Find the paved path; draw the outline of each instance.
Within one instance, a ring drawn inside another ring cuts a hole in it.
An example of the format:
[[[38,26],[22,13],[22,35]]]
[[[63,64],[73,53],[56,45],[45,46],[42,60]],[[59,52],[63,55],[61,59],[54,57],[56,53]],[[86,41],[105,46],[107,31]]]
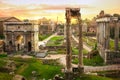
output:
[[[120,65],[108,65],[106,66],[95,66],[97,67],[89,66],[84,66],[84,72],[96,72],[105,71],[109,71],[120,70]]]
[[[49,54],[44,58],[40,58],[43,59],[59,59],[60,64],[62,64],[65,68],[66,64],[66,55],[64,54],[56,54],[58,55],[54,54]],[[74,67],[78,66],[76,64],[72,64],[73,68]]]
[[[112,71],[116,70],[120,70],[120,65],[108,65],[106,66],[84,66],[84,70],[85,74],[87,72],[93,72],[106,71],[110,71],[114,70]],[[65,54],[61,54],[53,55],[55,54],[50,54],[48,55],[44,58],[40,58],[43,59],[59,59],[60,64],[62,64],[65,68],[66,66],[66,55]],[[78,65],[70,63],[72,64],[72,67],[78,67]]]
[[[53,37],[57,35],[57,33],[52,34],[50,37],[49,37],[43,40],[43,42],[47,42]]]
[[[87,46],[84,44],[83,43],[83,48],[89,51],[89,53],[92,49]],[[78,39],[74,37],[76,36],[72,35],[72,38],[78,43],[79,43]]]
[[[97,40],[97,38],[95,37],[90,37],[93,39]]]
[[[57,35],[57,33],[55,33],[53,34],[47,38],[42,41],[40,41],[38,42],[38,46],[43,45],[41,46],[45,46],[48,41],[53,37]]]
[[[96,72],[105,71],[109,71],[120,70],[120,65],[109,65],[105,66],[84,66],[84,70],[85,74],[87,72]],[[64,64],[62,65],[66,66],[66,61],[65,57],[66,59],[65,55],[59,58],[61,60],[59,60],[61,64]],[[78,67],[78,65],[70,63],[72,64],[72,67]]]

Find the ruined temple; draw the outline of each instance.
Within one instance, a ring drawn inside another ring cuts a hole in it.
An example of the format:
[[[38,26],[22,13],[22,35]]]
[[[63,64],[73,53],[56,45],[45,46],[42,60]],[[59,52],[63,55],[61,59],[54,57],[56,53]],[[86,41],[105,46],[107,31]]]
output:
[[[99,17],[96,19],[97,25],[97,44],[99,52],[102,58],[104,59],[105,63],[112,64],[116,64],[120,63],[120,47],[119,43],[120,43],[119,39],[120,29],[120,21],[119,16],[109,16],[105,14],[103,15],[101,16],[103,17]],[[112,41],[114,42],[114,46],[112,49],[110,46],[110,42]],[[114,34],[114,38],[112,39],[110,38],[111,32]],[[110,28],[113,27],[114,27],[114,30]]]

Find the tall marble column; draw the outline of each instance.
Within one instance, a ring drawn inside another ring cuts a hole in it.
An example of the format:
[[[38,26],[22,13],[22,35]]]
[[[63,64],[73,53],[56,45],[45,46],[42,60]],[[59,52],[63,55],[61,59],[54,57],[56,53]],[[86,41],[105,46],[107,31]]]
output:
[[[118,48],[119,44],[118,45],[119,41],[119,27],[118,22],[115,22],[115,41],[114,39],[115,43],[115,50],[118,51],[119,47]]]
[[[109,50],[107,49],[109,49],[109,45],[110,37],[109,39],[110,35],[110,30],[109,23],[107,21],[105,25],[106,26],[105,31],[105,49]]]
[[[106,39],[107,41],[106,35],[107,29],[106,31],[107,26],[106,28],[106,22],[103,22],[103,47],[105,51],[106,47]]]

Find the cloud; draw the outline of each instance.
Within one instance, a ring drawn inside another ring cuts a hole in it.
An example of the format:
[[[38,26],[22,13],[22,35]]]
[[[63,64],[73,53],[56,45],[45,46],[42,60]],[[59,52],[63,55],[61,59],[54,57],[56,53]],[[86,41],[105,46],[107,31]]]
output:
[[[68,4],[58,5],[42,4],[37,4],[39,5],[34,4],[22,5],[17,6],[19,5],[15,5],[6,3],[0,1],[1,5],[0,3],[0,16],[15,16],[27,18],[30,18],[42,16],[44,17],[44,16],[52,18],[52,15],[54,17],[58,16],[62,16],[62,18],[65,13],[63,12],[65,12],[65,8],[71,7],[76,8],[74,7],[81,8],[93,8],[93,7],[86,5],[72,5]]]
[[[64,9],[69,7],[72,8],[94,8],[87,5],[72,5],[68,4],[60,5],[53,5],[41,4],[40,7],[42,7],[43,10],[66,10]]]

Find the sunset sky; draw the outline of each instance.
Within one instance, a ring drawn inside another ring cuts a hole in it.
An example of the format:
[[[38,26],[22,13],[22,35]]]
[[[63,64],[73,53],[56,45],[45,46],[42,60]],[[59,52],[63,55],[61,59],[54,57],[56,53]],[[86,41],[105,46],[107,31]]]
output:
[[[65,15],[64,17],[65,12],[65,8],[68,7],[80,7],[81,9],[80,13],[81,11],[82,19],[88,18],[89,19],[90,19],[98,14],[99,14],[100,11],[103,10],[107,13],[114,14],[112,13],[116,13],[120,14],[120,0],[0,0],[0,17],[7,16],[14,16],[21,19],[39,19],[45,17],[53,20],[57,20],[57,16],[59,21],[65,21]]]

